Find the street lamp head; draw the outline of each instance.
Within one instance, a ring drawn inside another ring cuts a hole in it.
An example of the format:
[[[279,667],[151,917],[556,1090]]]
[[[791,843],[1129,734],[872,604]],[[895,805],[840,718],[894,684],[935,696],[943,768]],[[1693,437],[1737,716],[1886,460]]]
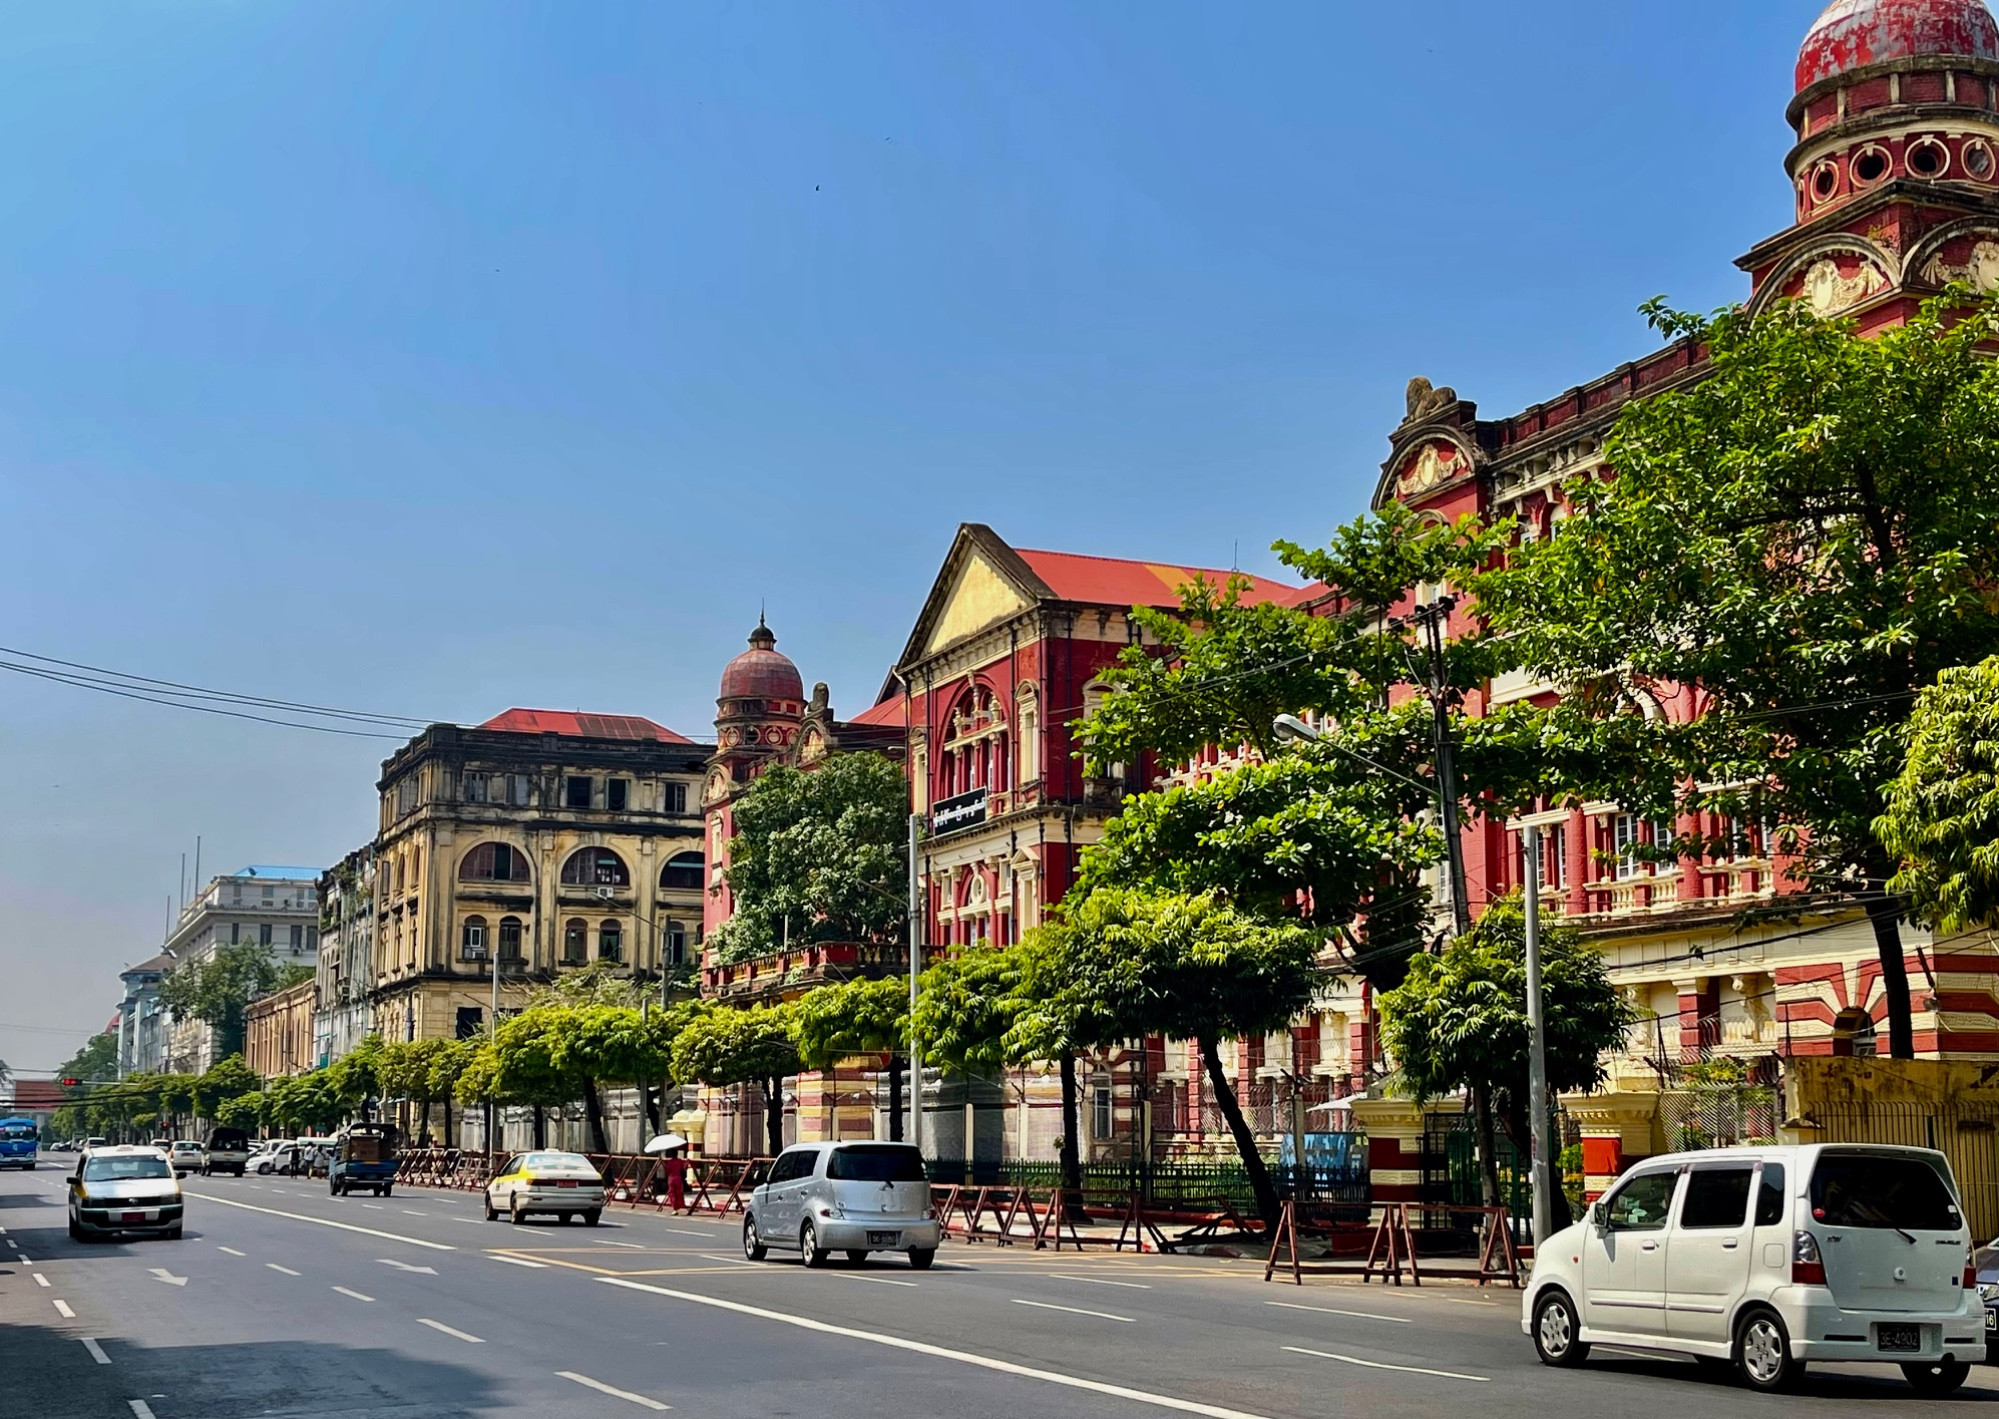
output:
[[[1321,733],[1295,715],[1285,714],[1277,717],[1273,723],[1273,734],[1280,743],[1317,742],[1322,738]]]

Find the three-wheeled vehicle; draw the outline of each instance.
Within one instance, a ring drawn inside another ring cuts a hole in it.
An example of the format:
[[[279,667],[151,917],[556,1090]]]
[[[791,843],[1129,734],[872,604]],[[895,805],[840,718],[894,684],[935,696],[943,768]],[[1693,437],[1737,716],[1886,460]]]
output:
[[[353,1123],[339,1134],[328,1167],[329,1188],[331,1195],[340,1196],[357,1189],[367,1189],[384,1198],[390,1196],[397,1169],[396,1130],[391,1124],[376,1122]]]

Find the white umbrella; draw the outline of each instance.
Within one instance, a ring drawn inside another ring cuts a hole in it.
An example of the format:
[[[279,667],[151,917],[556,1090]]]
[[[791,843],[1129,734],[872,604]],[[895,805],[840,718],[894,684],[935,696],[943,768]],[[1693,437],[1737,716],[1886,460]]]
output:
[[[654,1137],[644,1145],[643,1152],[648,1155],[659,1155],[688,1146],[688,1140],[683,1136],[673,1133],[666,1133]]]

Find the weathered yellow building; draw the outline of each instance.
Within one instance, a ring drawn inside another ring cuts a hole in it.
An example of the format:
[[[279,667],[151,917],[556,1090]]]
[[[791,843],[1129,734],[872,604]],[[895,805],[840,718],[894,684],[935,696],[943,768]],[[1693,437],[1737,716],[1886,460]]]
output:
[[[318,1063],[313,1049],[315,992],[313,981],[309,980],[266,995],[249,1004],[245,1017],[244,1059],[249,1068],[262,1077],[271,1078],[304,1073]]]
[[[375,1032],[386,1040],[474,1036],[486,1029],[495,969],[499,972],[501,1014],[520,1008],[529,985],[600,960],[617,963],[646,980],[693,959],[701,932],[704,868],[699,797],[709,749],[643,717],[513,709],[473,729],[435,724],[385,762],[379,783],[380,827],[374,848],[369,1000]]]

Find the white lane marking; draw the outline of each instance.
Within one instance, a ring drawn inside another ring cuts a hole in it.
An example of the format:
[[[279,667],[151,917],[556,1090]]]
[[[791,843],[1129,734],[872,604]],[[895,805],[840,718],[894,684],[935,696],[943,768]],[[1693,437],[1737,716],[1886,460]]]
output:
[[[301,1273],[297,1271],[276,1263],[266,1263],[267,1268],[294,1277],[301,1275]]]
[[[704,1240],[715,1240],[717,1234],[672,1228],[658,1228],[657,1230],[673,1235],[698,1238]]]
[[[127,1400],[135,1419],[156,1419],[155,1415],[145,1400],[139,1399]]]
[[[350,1298],[365,1302],[374,1302],[374,1297],[335,1284],[331,1289]]]
[[[377,1262],[405,1272],[436,1275],[435,1269],[428,1266],[416,1266],[395,1259],[381,1258]]]
[[[419,1323],[469,1343],[481,1344],[485,1343],[483,1339],[429,1318],[417,1318]]]
[[[1077,1282],[1132,1289],[1152,1289],[1151,1285],[1143,1283],[1136,1283],[1075,1275],[1051,1273],[1054,1278]]]
[[[422,1217],[427,1217],[429,1214],[425,1212],[409,1209],[400,1209],[407,1215]]]
[[[35,1281],[41,1286],[45,1288],[49,1287],[50,1283],[45,1275],[38,1273],[33,1273]]]
[[[616,1388],[594,1379],[572,1371],[555,1372],[558,1376],[608,1395],[626,1400],[656,1411],[667,1411],[672,1407],[649,1397]]]
[[[241,1258],[247,1255],[245,1252],[226,1246],[218,1246],[218,1250],[230,1255]]]
[[[856,1275],[837,1272],[827,1273],[842,1280],[916,1288],[920,1283],[883,1277]]]
[[[176,1276],[164,1268],[151,1268],[150,1272],[155,1278],[164,1283],[185,1288],[188,1278],[184,1276]]]
[[[67,1319],[75,1317],[75,1313],[64,1300],[57,1298],[52,1301],[53,1306],[61,1316]]]
[[[537,1269],[548,1269],[547,1264],[515,1257],[494,1254],[492,1258],[493,1260],[522,1267]]]
[[[360,1205],[367,1210],[386,1210],[381,1204],[367,1204],[365,1203]]]
[[[185,1195],[229,1206],[386,1239],[435,1250],[456,1250],[453,1246],[323,1218],[263,1207],[204,1194],[189,1193]]]
[[[473,1218],[457,1217],[453,1216],[449,1220],[476,1225],[486,1225],[479,1219]]]
[[[37,1264],[31,1259],[24,1254],[16,1259],[24,1266],[32,1266]]]
[[[607,1239],[592,1239],[594,1244],[640,1250],[646,1249],[643,1245]]]
[[[744,1258],[722,1255],[700,1254],[702,1259],[741,1265],[752,1266],[757,1265]]]
[[[1314,1306],[1278,1301],[1270,1301],[1265,1304],[1274,1307],[1310,1312],[1368,1319],[1390,1323],[1410,1324],[1414,1322],[1409,1318],[1392,1316],[1376,1313],[1334,1308]]]
[[[840,1325],[696,1293],[675,1290],[624,1278],[598,1277],[599,1282],[764,1319],[820,1333],[835,1335],[1058,1385],[1214,1419],[1266,1419],[1252,1413],[1022,1365],[979,1354]]]
[[[1122,1323],[1136,1323],[1135,1319],[1102,1312],[1018,1298],[1011,1298],[1011,1303],[1037,1308],[1095,1317]]]
[[[95,1339],[88,1337],[82,1337],[81,1342],[97,1364],[102,1365],[108,1365],[113,1363]]]
[[[1419,1374],[1479,1383],[1490,1383],[1490,1377],[1420,1367],[1397,1365],[1363,1359],[1346,1355],[1286,1345],[1284,1351],[1333,1360],[1356,1366],[1392,1371]]]

